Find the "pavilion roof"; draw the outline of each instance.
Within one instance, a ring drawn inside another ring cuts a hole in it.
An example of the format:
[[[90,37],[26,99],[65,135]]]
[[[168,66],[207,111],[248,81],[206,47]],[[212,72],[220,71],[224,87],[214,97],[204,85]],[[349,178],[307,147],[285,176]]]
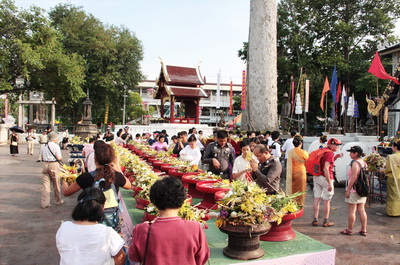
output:
[[[199,67],[187,67],[179,66],[165,65],[164,62],[161,62],[161,70],[159,79],[164,79],[168,85],[175,85],[182,86],[180,85],[195,86],[204,85],[204,81],[200,73]]]

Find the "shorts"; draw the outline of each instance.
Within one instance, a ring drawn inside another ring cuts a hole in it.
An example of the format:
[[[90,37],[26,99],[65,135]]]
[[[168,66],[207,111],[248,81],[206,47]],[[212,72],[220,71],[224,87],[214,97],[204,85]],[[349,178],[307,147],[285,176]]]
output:
[[[314,194],[314,198],[322,198],[322,199],[327,201],[331,200],[334,194],[334,189],[333,187],[332,191],[328,191],[328,182],[327,182],[325,177],[321,176],[314,176],[313,178],[314,186],[313,190]],[[329,180],[332,181],[333,183],[333,180]]]
[[[357,192],[350,192],[350,196],[349,198],[345,198],[345,202],[349,204],[361,204],[366,203],[367,197],[362,197],[357,194]]]

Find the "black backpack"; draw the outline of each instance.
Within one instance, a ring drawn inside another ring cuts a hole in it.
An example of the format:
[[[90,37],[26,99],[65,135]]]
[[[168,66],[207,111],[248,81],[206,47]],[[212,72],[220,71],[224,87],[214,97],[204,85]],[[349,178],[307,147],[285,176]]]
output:
[[[359,164],[360,170],[360,172],[356,181],[353,186],[359,196],[364,197],[368,197],[368,196],[370,192],[370,187],[369,183],[368,174],[365,168],[357,161],[354,161]]]

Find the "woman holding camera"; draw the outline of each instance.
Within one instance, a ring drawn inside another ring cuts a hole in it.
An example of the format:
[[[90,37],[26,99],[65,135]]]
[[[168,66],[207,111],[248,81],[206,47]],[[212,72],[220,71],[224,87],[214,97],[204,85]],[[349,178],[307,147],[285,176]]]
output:
[[[104,224],[115,228],[119,225],[118,214],[118,200],[117,196],[120,187],[127,189],[131,189],[131,182],[120,172],[120,168],[117,159],[116,159],[114,150],[109,144],[101,144],[96,146],[94,151],[96,168],[95,172],[86,172],[77,177],[76,181],[69,186],[68,186],[66,182],[62,182],[62,189],[64,196],[69,196],[75,193],[81,189],[83,189],[95,186],[102,189],[109,194],[108,199],[105,204]]]
[[[63,265],[82,264],[115,264],[120,265],[125,263],[125,254],[123,250],[124,240],[114,230],[99,223],[103,217],[103,210],[106,199],[102,191],[96,188],[87,188],[78,197],[78,203],[73,211],[72,215],[73,221],[67,221],[62,223],[56,234],[56,240],[57,248],[61,258],[59,263]]]

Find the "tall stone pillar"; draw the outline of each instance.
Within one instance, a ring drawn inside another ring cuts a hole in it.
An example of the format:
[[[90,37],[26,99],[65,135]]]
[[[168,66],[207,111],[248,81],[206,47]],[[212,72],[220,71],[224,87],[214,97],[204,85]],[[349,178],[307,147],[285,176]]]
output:
[[[246,103],[246,108],[242,120],[242,125],[244,129],[251,130],[278,130],[277,89],[277,13],[276,0],[252,0],[250,3],[250,26],[249,33],[248,56],[247,86]]]

